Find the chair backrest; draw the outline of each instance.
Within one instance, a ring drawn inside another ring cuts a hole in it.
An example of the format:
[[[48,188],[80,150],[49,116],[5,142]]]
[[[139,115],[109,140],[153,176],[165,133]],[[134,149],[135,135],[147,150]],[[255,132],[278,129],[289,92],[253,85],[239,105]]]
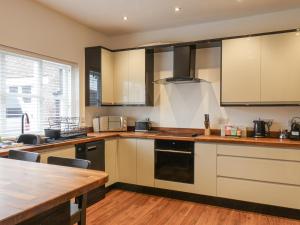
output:
[[[8,154],[8,158],[11,159],[27,161],[32,162],[40,162],[40,154],[35,152],[31,152],[18,150],[9,150]]]
[[[89,160],[79,159],[63,158],[61,157],[49,156],[47,161],[48,163],[49,164],[65,166],[69,167],[73,167],[86,169],[90,168],[91,162]]]

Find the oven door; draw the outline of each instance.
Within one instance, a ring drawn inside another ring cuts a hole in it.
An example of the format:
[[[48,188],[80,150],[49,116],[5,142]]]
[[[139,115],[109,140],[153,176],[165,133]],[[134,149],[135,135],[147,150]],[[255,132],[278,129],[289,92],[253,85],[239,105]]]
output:
[[[194,150],[185,150],[155,149],[155,178],[157,179],[171,181],[186,183],[193,184],[194,182]]]

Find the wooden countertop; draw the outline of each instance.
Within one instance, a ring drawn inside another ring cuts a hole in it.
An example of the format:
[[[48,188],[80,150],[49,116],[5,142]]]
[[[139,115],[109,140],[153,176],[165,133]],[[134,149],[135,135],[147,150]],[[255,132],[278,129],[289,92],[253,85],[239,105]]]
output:
[[[45,211],[64,203],[75,197],[85,193],[106,183],[108,179],[108,175],[106,173],[99,171],[65,167],[45,164],[28,162],[16,160],[0,158],[0,225],[15,224],[26,220],[40,214]]]
[[[174,140],[190,141],[201,142],[224,143],[240,144],[255,145],[275,147],[298,148],[300,149],[300,141],[297,141],[286,139],[283,140],[275,138],[258,138],[244,137],[240,138],[230,137],[225,137],[210,135],[212,136],[205,136],[189,137],[179,136],[175,133],[155,132],[102,132],[98,133],[89,133],[88,136],[89,137],[72,139],[60,142],[31,146],[25,146],[14,149],[20,149],[28,151],[37,151],[46,149],[78,144],[83,143],[97,141],[109,138],[115,138],[119,137],[124,138],[138,138],[151,139]],[[6,156],[8,152],[8,149],[0,149],[0,156]]]

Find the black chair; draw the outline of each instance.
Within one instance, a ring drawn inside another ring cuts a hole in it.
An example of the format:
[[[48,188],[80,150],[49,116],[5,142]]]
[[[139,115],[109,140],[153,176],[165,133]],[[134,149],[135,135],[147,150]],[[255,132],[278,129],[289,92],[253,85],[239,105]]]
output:
[[[86,223],[86,216],[87,198],[87,194],[83,195],[75,198],[75,203],[71,203],[70,207],[71,215],[71,224],[85,225]],[[87,160],[81,159],[74,159],[58,157],[50,156],[47,161],[49,165],[50,164],[63,166],[81,168],[86,169],[90,168],[91,162]]]
[[[8,154],[8,158],[11,159],[27,161],[32,162],[40,162],[40,154],[35,152],[31,152],[18,150],[9,150]]]

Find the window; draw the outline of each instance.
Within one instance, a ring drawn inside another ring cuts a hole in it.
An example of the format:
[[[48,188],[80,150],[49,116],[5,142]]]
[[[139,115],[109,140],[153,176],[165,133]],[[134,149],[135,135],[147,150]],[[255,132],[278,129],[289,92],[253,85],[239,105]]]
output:
[[[21,128],[21,117],[23,113],[29,114],[30,124],[27,133],[43,133],[44,128],[48,128],[48,117],[59,117],[78,116],[79,109],[78,98],[78,78],[74,72],[74,66],[66,63],[50,61],[39,57],[31,57],[21,54],[16,54],[8,51],[0,50],[0,114],[0,136],[14,136],[20,134]]]

